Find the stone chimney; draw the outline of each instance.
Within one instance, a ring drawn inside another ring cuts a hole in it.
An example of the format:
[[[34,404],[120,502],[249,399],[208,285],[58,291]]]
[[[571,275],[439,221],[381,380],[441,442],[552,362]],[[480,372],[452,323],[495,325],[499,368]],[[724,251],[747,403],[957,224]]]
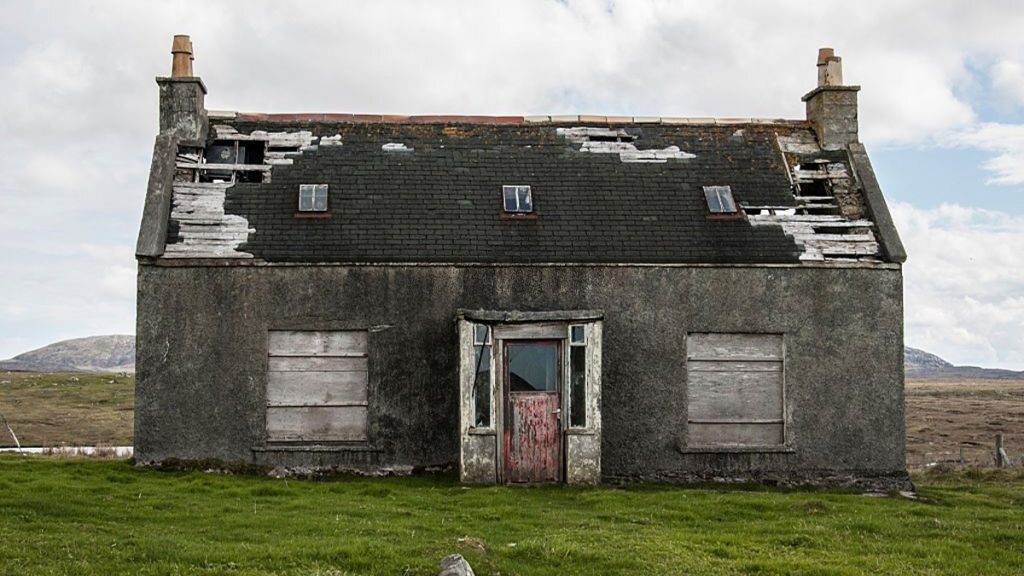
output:
[[[205,104],[206,87],[198,76],[193,76],[192,65],[194,55],[191,41],[188,35],[175,35],[172,44],[172,69],[170,77],[156,77],[160,93],[160,133],[170,131],[176,135],[180,144],[190,146],[205,146],[208,130],[208,122]]]
[[[835,55],[832,48],[820,48],[818,55],[817,70],[818,86],[801,98],[806,104],[807,120],[812,124],[822,148],[831,150],[843,148],[858,141],[858,119],[857,96],[860,86],[843,86],[841,58]]]

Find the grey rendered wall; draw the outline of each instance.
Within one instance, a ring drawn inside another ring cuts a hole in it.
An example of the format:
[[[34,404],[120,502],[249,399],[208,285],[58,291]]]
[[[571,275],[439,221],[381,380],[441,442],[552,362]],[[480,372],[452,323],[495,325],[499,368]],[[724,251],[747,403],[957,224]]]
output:
[[[603,476],[607,479],[689,479],[700,477],[798,476],[806,472],[900,473],[905,469],[902,345],[902,281],[899,266],[866,268],[577,266],[573,267],[318,266],[168,267],[141,265],[139,270],[136,429],[136,456],[140,462],[205,458],[293,466],[396,467],[452,464],[458,461],[458,352],[454,317],[456,309],[599,309],[605,312],[603,359]],[[356,451],[305,453],[262,449],[267,329],[370,329],[369,446]],[[788,440],[792,450],[772,453],[685,453],[685,337],[688,332],[785,333]]]

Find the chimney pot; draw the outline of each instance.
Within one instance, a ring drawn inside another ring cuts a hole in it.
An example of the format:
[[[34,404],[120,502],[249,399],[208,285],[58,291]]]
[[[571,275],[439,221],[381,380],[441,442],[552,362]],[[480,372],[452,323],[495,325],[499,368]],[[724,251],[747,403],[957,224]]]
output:
[[[818,86],[843,86],[841,57],[835,56],[833,48],[819,48],[817,68],[818,74]]]
[[[834,49],[832,48],[824,47],[819,49],[818,54],[817,66],[824,65],[828,59],[834,57]]]
[[[171,78],[193,77],[192,62],[194,58],[192,44],[189,35],[175,35],[172,44],[172,69]]]

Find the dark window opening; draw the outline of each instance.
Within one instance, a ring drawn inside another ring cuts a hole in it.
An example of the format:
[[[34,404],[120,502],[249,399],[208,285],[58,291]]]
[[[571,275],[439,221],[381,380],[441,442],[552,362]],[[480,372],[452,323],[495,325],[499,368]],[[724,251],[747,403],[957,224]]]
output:
[[[502,187],[503,199],[503,209],[505,213],[522,214],[528,214],[533,212],[532,194],[531,187],[527,185],[505,185]]]
[[[513,392],[553,392],[557,391],[558,369],[558,343],[536,342],[534,343],[509,343],[506,348],[508,359],[509,389]]]
[[[263,170],[242,170],[228,166],[238,167],[245,166],[262,165],[264,161],[265,142],[258,140],[249,141],[229,140],[222,140],[214,142],[206,147],[203,156],[204,163],[224,166],[220,168],[200,171],[199,182],[214,182],[218,181],[231,182],[262,182]]]
[[[569,426],[574,427],[585,427],[587,423],[586,412],[587,395],[586,390],[586,327],[582,325],[572,325],[570,329],[569,388]]]
[[[738,212],[736,205],[733,198],[730,186],[704,186],[703,188],[709,212],[713,214],[734,214]]]
[[[636,139],[634,136],[626,134],[620,134],[616,135],[591,135],[586,139],[591,142],[632,142]]]
[[[473,394],[474,404],[474,426],[479,427],[491,427],[491,421],[491,351],[491,347],[487,345],[480,345],[475,347],[476,352],[474,360],[476,365],[476,371]]]
[[[798,183],[798,196],[803,197],[825,197],[832,196],[831,190],[829,188],[827,179],[813,179]]]
[[[473,426],[483,428],[491,427],[491,407],[493,392],[493,381],[491,371],[492,357],[490,341],[490,326],[482,324],[473,324],[472,329],[472,336],[474,351],[473,361],[475,368],[475,372],[471,396],[473,403]]]

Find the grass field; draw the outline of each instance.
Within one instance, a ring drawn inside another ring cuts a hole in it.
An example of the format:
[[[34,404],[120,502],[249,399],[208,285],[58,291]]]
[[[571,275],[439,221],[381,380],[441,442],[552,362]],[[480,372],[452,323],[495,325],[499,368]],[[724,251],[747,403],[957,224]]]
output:
[[[133,469],[126,461],[10,455],[0,455],[0,574],[227,574],[340,575],[344,574],[435,575],[438,559],[452,552],[466,555],[479,575],[724,574],[1021,574],[1024,570],[1024,475],[1007,473],[918,477],[921,500],[821,491],[784,491],[761,488],[638,486],[624,489],[465,487],[446,477],[345,478],[321,482]]]
[[[23,446],[55,446],[63,444],[85,446],[115,446],[132,445],[134,395],[134,375],[125,375],[74,373],[32,373],[9,372],[0,374],[0,413],[6,418]],[[13,446],[14,442],[6,429],[0,425],[0,446]]]
[[[621,489],[465,487],[446,477],[375,479],[347,478],[318,482],[133,469],[126,461],[0,455],[0,574],[283,574],[288,575],[435,574],[438,559],[452,552],[467,556],[479,574],[1024,574],[1024,471],[966,471],[917,475],[922,500],[871,497],[841,492],[768,490],[764,488],[639,486]],[[25,445],[130,445],[134,378],[108,375],[0,373],[0,409]],[[912,466],[958,458],[958,449],[965,446],[968,461],[985,462],[993,433],[1005,432],[1009,450],[1018,457],[1024,437],[1024,381],[949,382],[932,380],[907,382],[908,463]],[[0,446],[14,443],[0,428]]]

